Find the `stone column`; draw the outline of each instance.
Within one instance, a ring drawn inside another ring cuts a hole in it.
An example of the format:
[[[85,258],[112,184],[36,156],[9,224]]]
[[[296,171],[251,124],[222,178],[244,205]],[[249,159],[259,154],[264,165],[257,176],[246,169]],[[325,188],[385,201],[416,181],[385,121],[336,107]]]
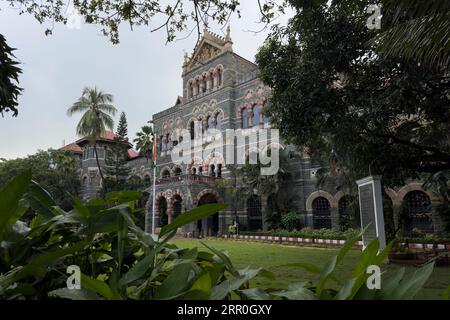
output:
[[[168,220],[168,224],[172,223],[173,219],[173,199],[169,199],[168,201],[167,199],[167,210]]]

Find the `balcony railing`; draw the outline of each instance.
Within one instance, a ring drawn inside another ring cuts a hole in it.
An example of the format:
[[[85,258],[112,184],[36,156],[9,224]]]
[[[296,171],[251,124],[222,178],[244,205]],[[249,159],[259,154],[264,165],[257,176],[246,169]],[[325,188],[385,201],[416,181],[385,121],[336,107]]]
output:
[[[164,178],[158,179],[156,181],[156,185],[169,184],[171,183],[182,182],[194,184],[213,184],[220,180],[222,178],[218,178],[213,176],[201,175],[193,174],[189,174],[187,175],[182,175]]]

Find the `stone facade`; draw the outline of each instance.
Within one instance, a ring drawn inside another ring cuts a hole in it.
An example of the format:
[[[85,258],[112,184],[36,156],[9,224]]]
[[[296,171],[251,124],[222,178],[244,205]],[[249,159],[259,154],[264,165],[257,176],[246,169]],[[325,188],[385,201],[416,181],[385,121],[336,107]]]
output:
[[[156,212],[155,227],[158,228],[172,221],[178,215],[199,205],[212,202],[231,203],[229,193],[230,185],[225,182],[233,178],[224,161],[227,157],[226,150],[210,148],[212,152],[198,155],[194,147],[189,161],[185,163],[174,162],[170,154],[174,148],[190,137],[183,136],[182,129],[191,133],[197,120],[206,135],[201,148],[206,148],[214,142],[215,136],[208,136],[208,129],[213,128],[225,135],[227,129],[242,130],[249,135],[256,130],[270,127],[269,120],[263,111],[271,90],[258,79],[258,69],[256,65],[233,52],[229,28],[226,37],[220,37],[206,30],[191,56],[186,55],[182,70],[183,94],[176,99],[175,105],[153,115],[153,122],[159,145],[157,161],[155,208]],[[300,226],[338,228],[345,204],[346,196],[342,191],[337,191],[337,177],[321,187],[317,187],[316,171],[320,168],[313,163],[306,153],[299,152],[292,146],[285,145],[282,143],[275,147],[292,149],[297,156],[289,160],[289,170],[294,180],[289,187],[294,196],[290,200],[300,219]],[[231,224],[238,219],[241,229],[267,229],[265,219],[269,209],[269,195],[254,194],[251,199],[240,199],[237,210],[228,209],[214,216],[186,227],[179,232],[195,235],[214,235],[226,232]],[[413,213],[432,221],[429,231],[440,231],[439,219],[429,208],[425,209],[426,201],[434,208],[438,202],[438,197],[434,194],[423,190],[420,183],[414,182],[398,190],[385,190],[390,199],[397,222],[406,199]],[[83,198],[93,197],[100,185],[95,159],[83,156],[81,163],[81,177],[83,184]],[[152,174],[149,161],[132,153],[129,158],[128,164],[132,170],[130,174],[150,181]],[[146,231],[152,230],[152,192],[149,186],[146,191],[150,196],[146,206]],[[250,143],[245,143],[246,156],[253,147]],[[88,145],[83,144],[83,152],[89,149]],[[270,135],[267,140],[268,144],[272,143]]]

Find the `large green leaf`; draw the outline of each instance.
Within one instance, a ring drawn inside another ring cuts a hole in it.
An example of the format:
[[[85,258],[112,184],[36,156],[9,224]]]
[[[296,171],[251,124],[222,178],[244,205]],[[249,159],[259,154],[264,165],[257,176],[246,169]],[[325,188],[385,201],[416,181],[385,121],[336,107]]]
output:
[[[200,206],[180,215],[170,224],[162,227],[160,234],[160,238],[172,231],[176,230],[181,227],[188,224],[204,218],[214,214],[228,207],[228,205],[224,204],[207,204]]]
[[[225,298],[229,294],[234,291],[239,289],[251,279],[255,277],[259,273],[260,269],[247,269],[249,268],[239,271],[239,275],[226,280],[213,287],[211,295],[211,300],[221,300]]]
[[[35,181],[31,181],[27,194],[26,193],[25,198],[33,209],[35,210],[37,214],[42,215],[47,219],[51,218],[55,215],[53,207],[57,205],[51,196],[51,195],[36,182]]]
[[[188,285],[189,276],[192,270],[192,263],[183,263],[185,264],[180,264],[174,267],[162,284],[158,289],[155,296],[155,299],[169,299],[174,298],[181,293],[182,293],[187,289]]]
[[[97,295],[90,290],[84,289],[77,290],[73,290],[66,288],[62,288],[60,289],[54,290],[49,292],[48,295],[50,297],[54,297],[73,300],[98,300],[99,298]]]
[[[54,249],[48,252],[44,253],[38,255],[33,259],[25,266],[18,272],[15,278],[18,280],[24,277],[39,271],[41,267],[47,266],[51,264],[56,262],[60,258],[74,253],[82,250],[88,244],[84,241],[79,241],[81,242],[71,244],[70,246],[62,249]]]
[[[122,297],[116,293],[104,282],[100,280],[96,279],[94,279],[86,275],[82,274],[81,275],[81,287],[85,289],[88,289],[99,294],[108,300],[122,300]]]
[[[32,177],[31,171],[26,171],[21,174],[13,178],[0,192],[0,240],[1,240],[3,232],[10,220],[12,218],[16,215],[19,208],[19,201],[24,194],[27,190],[29,186]]]
[[[157,252],[156,250],[153,250],[138,262],[119,280],[119,286],[121,287],[126,285],[140,278],[147,272],[153,268],[152,264],[154,260],[155,256]],[[163,248],[161,247],[160,247],[158,251],[159,251]]]
[[[278,291],[272,293],[273,295],[283,297],[289,300],[315,300],[316,298],[313,292],[307,288],[305,287],[307,283],[293,283],[289,285],[287,290]]]
[[[429,263],[424,266],[410,273],[404,277],[391,293],[385,294],[384,298],[392,300],[410,300],[414,298],[417,293],[421,290],[423,286],[431,275],[434,267],[434,263]]]
[[[201,241],[199,242],[219,257],[223,262],[228,271],[234,275],[234,276],[238,276],[239,274],[238,270],[234,267],[229,257],[223,252],[215,248],[209,246],[205,243]]]

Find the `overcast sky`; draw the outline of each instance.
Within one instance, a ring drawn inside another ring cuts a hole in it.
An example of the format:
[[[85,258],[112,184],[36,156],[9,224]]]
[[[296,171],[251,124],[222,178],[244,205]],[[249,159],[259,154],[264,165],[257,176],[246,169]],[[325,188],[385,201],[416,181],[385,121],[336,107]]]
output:
[[[166,35],[164,31],[151,33],[149,27],[134,28],[134,32],[124,25],[121,29],[120,44],[114,45],[100,33],[100,27],[82,24],[80,29],[70,29],[63,25],[56,25],[52,36],[44,36],[45,27],[41,25],[30,15],[18,15],[17,10],[7,7],[3,2],[0,6],[0,33],[5,36],[8,44],[18,49],[15,53],[20,62],[23,73],[20,78],[20,86],[25,89],[19,100],[19,116],[13,119],[8,113],[0,121],[0,158],[16,158],[35,153],[39,149],[58,148],[77,139],[75,131],[76,125],[81,116],[67,117],[66,110],[81,94],[83,87],[94,86],[114,96],[114,103],[119,112],[123,111],[127,114],[129,138],[133,139],[137,131],[149,120],[153,114],[174,105],[177,95],[182,95],[182,85],[181,76],[184,51],[191,53],[197,40],[195,33],[187,39],[165,44]],[[258,23],[258,13],[256,1],[243,1],[242,19],[232,18],[231,25],[234,52],[252,61],[259,46],[263,43],[268,31],[257,33],[248,31],[262,29]],[[213,28],[212,32],[221,33],[220,28]],[[288,18],[282,17],[276,22],[284,22]]]

